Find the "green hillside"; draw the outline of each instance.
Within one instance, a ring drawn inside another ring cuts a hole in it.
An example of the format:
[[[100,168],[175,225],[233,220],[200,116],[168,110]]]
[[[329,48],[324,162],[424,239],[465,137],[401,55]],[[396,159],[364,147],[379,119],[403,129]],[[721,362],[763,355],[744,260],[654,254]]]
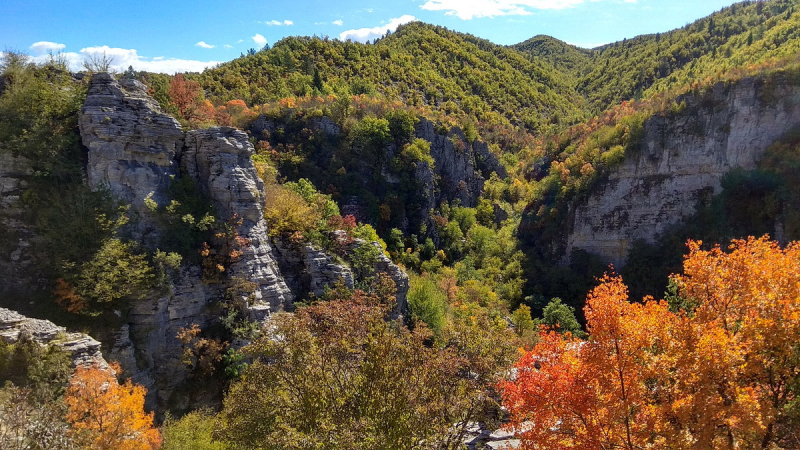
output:
[[[571,77],[562,74],[545,60],[527,58],[513,49],[440,27],[419,23],[411,23],[373,44],[364,44],[313,37],[290,37],[277,42],[273,47],[238,59],[203,73],[198,79],[212,101],[224,101],[239,98],[250,104],[259,104],[290,96],[341,94],[377,94],[415,106],[426,106],[452,114],[462,111],[484,122],[523,125],[534,131],[548,124],[561,122],[574,123],[583,117],[584,100],[573,90]]]
[[[593,113],[598,113],[625,100],[645,98],[653,93],[681,88],[691,83],[754,64],[762,64],[796,55],[798,48],[798,18],[795,13],[797,0],[773,0],[766,2],[744,2],[735,4],[707,17],[672,31],[640,36],[609,44],[590,50],[580,49],[547,36],[538,36],[511,47],[526,54],[532,59],[543,59],[558,69],[577,79],[576,90],[585,97]]]

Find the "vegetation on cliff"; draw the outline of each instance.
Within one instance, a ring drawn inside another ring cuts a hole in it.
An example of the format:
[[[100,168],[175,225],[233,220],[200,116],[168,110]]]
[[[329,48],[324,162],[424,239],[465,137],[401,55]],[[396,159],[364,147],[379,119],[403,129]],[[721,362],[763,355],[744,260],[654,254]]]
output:
[[[696,114],[685,100],[690,97],[712,110],[709,93],[725,84],[755,76],[768,103],[774,86],[798,83],[797,0],[744,2],[676,30],[583,50],[542,35],[508,48],[443,28],[414,22],[370,44],[295,36],[200,74],[125,73],[147,84],[148,91],[185,128],[235,125],[249,131],[255,151],[251,159],[263,185],[269,237],[293,249],[308,246],[330,254],[332,262],[348,266],[355,282],[328,285],[322,296],[305,293],[292,306],[294,313],[274,313],[261,325],[247,314],[255,299],[253,281],[227,273],[252,242],[238,234],[241,218],[217,218],[206,194],[186,177],[174,176],[167,203],[161,206],[150,197],[142,200],[160,233],[157,244],[140,242],[129,229],[129,208],[116,204],[108,192],[90,190],[84,181],[87,157],[75,121],[88,83],[70,74],[57,58],[40,66],[16,53],[6,53],[0,69],[0,153],[29,161],[31,169],[23,178],[21,222],[35,238],[30,243],[41,291],[16,297],[13,306],[87,327],[89,322],[109,342],[131,304],[148,298],[170,298],[171,281],[179,268],[200,272],[203,286],[215,286],[215,303],[202,313],[213,316],[204,327],[187,323],[177,334],[191,387],[213,381],[228,388],[220,411],[202,409],[163,424],[163,448],[460,448],[469,423],[496,419],[501,395],[497,382],[510,373],[515,348],[523,348],[514,378],[500,384],[513,425],[527,447],[764,447],[797,445],[797,243],[782,249],[765,238],[733,241],[730,253],[708,246],[782,228],[781,241],[799,239],[798,137],[791,133],[769,148],[755,170],[730,172],[722,181],[722,192],[698,205],[696,217],[650,243],[635,243],[623,272],[634,296],[659,295],[671,281],[664,301],[628,302],[628,289],[615,274],[598,279],[609,267],[585,250],[563,255],[565,229],[572,209],[603,185],[611,172],[639,151],[647,120]],[[0,378],[14,384],[0,390],[0,413],[64,431],[64,445],[84,448],[155,448],[162,444],[151,417],[143,412],[144,390],[130,382],[119,384],[110,373],[79,368],[71,382],[61,354],[26,343],[0,346]],[[394,307],[397,286],[386,274],[373,273],[378,259],[386,256],[409,272],[408,308],[398,318]],[[11,263],[18,229],[0,235],[2,263]],[[46,448],[36,427],[20,440]],[[690,256],[682,259],[683,245],[690,238]]]

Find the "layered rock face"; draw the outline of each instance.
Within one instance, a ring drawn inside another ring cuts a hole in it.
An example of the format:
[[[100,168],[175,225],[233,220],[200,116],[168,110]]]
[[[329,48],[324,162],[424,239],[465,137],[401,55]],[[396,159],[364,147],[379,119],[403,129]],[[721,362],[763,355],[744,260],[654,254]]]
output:
[[[305,298],[310,294],[321,296],[324,292],[326,286],[331,286],[341,279],[348,288],[353,288],[355,279],[352,271],[348,266],[336,261],[332,256],[308,243],[294,244],[279,239],[275,244],[281,270],[286,276],[286,282],[297,298]],[[360,239],[356,239],[344,247],[345,257],[349,257],[360,245],[372,245],[377,247],[381,250],[372,268],[373,273],[386,273],[395,283],[397,289],[395,313],[404,314],[407,310],[407,295],[409,288],[409,277],[402,269],[391,261],[383,252],[378,242],[368,242]]]
[[[238,276],[257,284],[256,303],[250,306],[255,318],[262,319],[270,309],[283,309],[291,303],[292,295],[280,275],[277,265],[272,257],[272,249],[269,242],[267,224],[263,214],[265,200],[263,183],[257,174],[251,159],[253,149],[245,133],[233,128],[217,127],[204,130],[195,130],[187,132],[185,148],[181,156],[181,166],[186,174],[194,177],[203,191],[211,200],[219,217],[223,220],[241,219],[241,224],[237,228],[239,234],[250,243],[242,248],[243,254],[229,269],[232,276]]]
[[[733,168],[753,169],[766,149],[785,134],[800,124],[800,87],[787,82],[765,86],[762,80],[746,79],[734,84],[718,83],[710,93],[698,97],[688,95],[678,99],[686,104],[685,111],[675,116],[655,116],[646,121],[641,151],[627,157],[622,166],[614,171],[603,188],[571,211],[566,256],[574,249],[584,249],[617,266],[623,265],[632,242],[641,239],[652,242],[669,227],[693,214],[698,201],[719,192],[722,177]]]
[[[276,240],[275,245],[281,272],[286,274],[285,281],[298,298],[305,298],[309,293],[319,297],[324,293],[325,287],[332,285],[341,279],[351,289],[354,285],[354,276],[349,267],[336,262],[332,256],[308,243],[295,244],[282,240]]]
[[[23,290],[31,283],[33,260],[28,250],[34,237],[23,221],[23,210],[19,199],[27,186],[26,178],[33,172],[29,160],[21,156],[16,157],[9,153],[0,153],[0,229],[4,231],[0,237],[0,296],[4,293]]]
[[[247,243],[241,247],[242,255],[227,269],[230,276],[242,278],[256,283],[255,302],[248,306],[252,317],[260,320],[271,310],[279,310],[291,305],[292,295],[282,278],[274,260],[263,215],[264,195],[263,186],[250,159],[253,149],[244,133],[232,128],[214,128],[184,133],[176,120],[162,112],[156,102],[146,94],[145,86],[133,80],[117,81],[105,73],[93,76],[88,95],[80,119],[82,141],[89,150],[88,179],[94,189],[108,189],[115,198],[131,205],[135,227],[133,236],[154,250],[160,234],[158,222],[143,201],[148,197],[164,207],[171,201],[169,189],[173,176],[190,177],[210,200],[219,219],[226,220],[236,217],[242,221],[236,231]],[[188,397],[174,392],[187,378],[186,367],[181,363],[182,347],[176,336],[179,330],[197,324],[203,329],[218,319],[215,305],[223,296],[223,286],[203,283],[200,268],[183,266],[165,295],[134,301],[127,315],[128,321],[119,332],[110,357],[120,361],[127,376],[148,388],[147,407],[163,411]]]
[[[31,340],[42,345],[54,345],[61,348],[70,355],[74,366],[95,364],[107,370],[108,366],[100,351],[101,343],[84,333],[67,333],[65,327],[60,327],[49,321],[29,318],[7,308],[0,308],[0,341],[10,345],[22,340]]]
[[[442,182],[440,188],[442,197],[450,199],[460,199],[464,206],[473,206],[483,187],[484,180],[475,167],[473,155],[469,144],[460,129],[455,128],[446,134],[436,134],[434,123],[422,118],[416,127],[416,136],[431,143],[431,155],[435,162],[435,173],[441,176]]]
[[[177,159],[182,148],[184,136],[180,124],[172,117],[162,112],[157,102],[146,94],[146,86],[135,80],[116,80],[106,72],[93,75],[88,94],[80,115],[79,124],[83,143],[89,149],[87,175],[91,189],[107,188],[114,198],[131,205],[132,213],[137,215],[138,231],[144,237],[154,230],[154,225],[148,220],[144,199],[149,196],[159,204],[169,203],[168,192],[172,176],[178,173]]]

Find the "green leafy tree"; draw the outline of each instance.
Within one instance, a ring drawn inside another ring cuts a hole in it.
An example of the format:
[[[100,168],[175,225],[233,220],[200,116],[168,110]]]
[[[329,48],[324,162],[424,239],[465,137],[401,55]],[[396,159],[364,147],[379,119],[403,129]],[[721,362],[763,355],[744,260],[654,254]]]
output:
[[[245,350],[255,360],[232,386],[219,417],[218,437],[233,448],[307,449],[328,448],[347,449],[456,448],[462,444],[458,439],[467,421],[475,419],[482,403],[481,391],[469,377],[464,377],[464,362],[453,349],[439,349],[426,346],[430,333],[425,326],[419,326],[412,332],[399,323],[385,321],[386,308],[354,300],[340,301],[332,300],[301,309],[293,315],[277,314],[270,319],[268,332]]]
[[[561,298],[553,298],[545,307],[543,311],[543,318],[535,320],[538,324],[552,330],[558,331],[560,333],[566,333],[568,332],[577,337],[582,337],[586,334],[582,330],[580,325],[575,316],[575,310],[573,307],[563,304]]]

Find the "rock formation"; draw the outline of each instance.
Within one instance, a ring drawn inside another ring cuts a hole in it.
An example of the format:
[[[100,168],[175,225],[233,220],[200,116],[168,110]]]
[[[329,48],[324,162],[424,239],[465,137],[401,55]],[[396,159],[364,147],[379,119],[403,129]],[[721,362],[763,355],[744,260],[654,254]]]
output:
[[[459,199],[464,206],[474,207],[481,192],[486,178],[490,176],[491,172],[496,172],[500,178],[505,178],[507,174],[504,168],[489,150],[488,144],[477,140],[470,143],[460,128],[454,127],[445,134],[437,133],[433,122],[423,118],[416,124],[416,137],[424,139],[431,143],[431,155],[435,162],[434,173],[440,177],[441,181],[438,186],[439,194],[431,196],[435,206],[444,199],[450,201]],[[432,195],[436,191],[431,190]]]
[[[567,237],[566,256],[574,249],[584,249],[619,267],[625,260],[631,244],[640,238],[652,242],[669,227],[692,215],[699,199],[719,192],[721,178],[733,168],[753,169],[757,161],[770,145],[800,124],[800,86],[787,82],[774,83],[766,87],[763,80],[750,78],[732,84],[718,83],[710,92],[700,96],[685,95],[676,100],[685,103],[684,111],[676,115],[656,115],[645,121],[643,141],[639,152],[627,155],[623,165],[613,171],[605,185],[587,200],[572,209]]]
[[[49,321],[29,318],[7,308],[0,308],[0,341],[9,344],[13,344],[21,340],[28,339],[43,345],[53,345],[61,348],[70,355],[74,366],[96,364],[103,368],[108,368],[108,365],[100,351],[101,343],[84,333],[68,333],[64,327],[60,327]]]
[[[291,307],[292,296],[285,284],[274,261],[263,214],[264,196],[263,186],[250,159],[253,150],[245,134],[232,128],[216,128],[183,132],[178,121],[161,111],[157,103],[147,95],[144,85],[132,80],[114,80],[109,74],[95,74],[92,79],[87,98],[79,119],[83,143],[89,150],[88,179],[91,187],[108,189],[115,198],[130,205],[135,226],[133,238],[141,240],[148,248],[155,249],[160,232],[158,222],[144,202],[148,197],[163,207],[171,201],[169,188],[174,176],[190,177],[211,202],[219,219],[225,221],[235,216],[242,220],[237,233],[248,242],[242,248],[243,254],[227,269],[230,274],[256,283],[255,302],[248,305],[252,318],[261,319],[270,311]],[[163,411],[183,400],[174,390],[186,380],[186,369],[181,360],[182,348],[176,337],[179,330],[197,323],[202,329],[216,321],[220,313],[216,303],[223,297],[224,286],[203,283],[200,268],[183,266],[164,295],[134,301],[127,313],[127,322],[119,332],[109,355],[121,363],[126,376],[148,388],[148,407]]]
[[[241,250],[245,253],[229,269],[232,276],[237,276],[256,283],[255,304],[251,305],[251,311],[256,319],[262,319],[270,309],[283,309],[291,304],[291,293],[281,278],[278,268],[272,257],[266,221],[263,214],[265,200],[263,183],[257,174],[251,159],[253,149],[245,133],[237,129],[225,127],[217,127],[204,130],[195,130],[187,132],[185,148],[181,155],[181,166],[185,174],[196,179],[202,191],[212,202],[219,217],[224,221],[236,217],[243,222],[237,228],[239,234],[250,243]]]
[[[181,126],[174,118],[162,112],[157,102],[147,95],[145,86],[138,81],[125,79],[117,81],[106,72],[93,75],[88,94],[80,115],[79,124],[83,143],[89,150],[88,156],[87,177],[91,189],[107,188],[114,198],[131,205],[131,212],[139,225],[138,230],[141,239],[153,239],[150,233],[156,233],[155,224],[147,220],[148,214],[144,201],[149,196],[159,204],[169,204],[168,192],[172,176],[178,173],[177,159],[182,148],[184,136]]]
[[[286,274],[286,282],[298,299],[308,298],[309,294],[320,296],[324,293],[325,287],[333,284],[341,279],[349,289],[354,287],[354,277],[351,269],[343,262],[337,262],[334,257],[310,244],[306,243],[295,244],[282,240],[278,240],[275,247],[282,273]],[[407,309],[407,295],[409,287],[409,279],[407,274],[384,254],[378,242],[367,242],[360,239],[356,239],[344,247],[345,259],[354,252],[358,246],[366,244],[378,247],[380,251],[372,269],[375,274],[382,272],[387,274],[395,283],[397,289],[396,296],[397,305],[395,311],[399,314],[404,314]]]
[[[0,296],[10,291],[23,291],[31,282],[33,261],[28,251],[31,245],[32,236],[29,227],[25,226],[20,198],[27,185],[26,178],[31,175],[32,171],[29,160],[21,156],[16,157],[9,153],[0,152],[0,230],[4,230],[0,236]]]
[[[306,243],[296,244],[280,239],[275,242],[277,257],[282,273],[286,274],[285,280],[298,299],[308,298],[309,294],[320,296],[324,293],[325,287],[334,284],[340,279],[351,289],[354,285],[354,279],[352,271],[346,265],[336,262],[332,256],[310,244]]]

